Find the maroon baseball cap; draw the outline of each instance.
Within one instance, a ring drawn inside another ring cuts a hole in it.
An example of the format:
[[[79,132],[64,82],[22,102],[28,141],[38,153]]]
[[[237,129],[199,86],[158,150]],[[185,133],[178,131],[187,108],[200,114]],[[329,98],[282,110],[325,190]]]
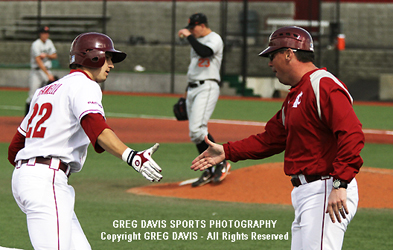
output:
[[[196,13],[192,15],[191,15],[188,20],[188,26],[187,24],[186,29],[194,28],[195,26],[203,23],[207,23],[207,16],[202,13]]]

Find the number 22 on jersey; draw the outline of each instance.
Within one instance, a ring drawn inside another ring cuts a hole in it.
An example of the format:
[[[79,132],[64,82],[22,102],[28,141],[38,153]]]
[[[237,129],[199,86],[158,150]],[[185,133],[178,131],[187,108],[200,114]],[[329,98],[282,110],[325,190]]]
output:
[[[46,128],[41,125],[51,116],[52,110],[52,104],[50,103],[44,103],[40,106],[36,103],[34,106],[32,115],[28,121],[28,129],[26,134],[26,138],[44,138]],[[34,124],[32,124],[33,119],[38,115],[42,117]]]

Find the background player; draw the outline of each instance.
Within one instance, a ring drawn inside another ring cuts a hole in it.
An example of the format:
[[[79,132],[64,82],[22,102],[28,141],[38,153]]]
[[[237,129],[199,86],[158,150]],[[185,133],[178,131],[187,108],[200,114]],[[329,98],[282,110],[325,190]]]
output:
[[[57,59],[57,52],[55,47],[51,39],[49,39],[50,33],[49,26],[44,26],[39,29],[39,38],[34,41],[31,46],[30,57],[30,61],[31,71],[29,77],[29,95],[26,101],[26,106],[25,115],[29,110],[30,102],[36,90],[42,86],[49,81],[54,82],[55,78],[51,71],[52,65],[52,60]]]
[[[295,217],[292,227],[292,250],[319,249],[341,249],[345,232],[349,223],[356,213],[358,202],[358,190],[355,176],[364,162],[359,154],[364,145],[364,135],[359,121],[352,107],[352,98],[344,84],[324,69],[319,69],[313,64],[314,58],[313,40],[310,34],[305,30],[299,27],[290,26],[281,28],[272,33],[269,40],[269,47],[259,54],[270,59],[269,65],[281,83],[292,86],[283,104],[282,108],[267,124],[264,132],[236,142],[229,142],[223,145],[216,144],[205,138],[210,147],[193,161],[192,170],[202,170],[226,159],[233,161],[249,159],[261,159],[285,151],[284,164],[284,171],[286,175],[292,176],[292,183],[294,187],[292,194],[292,201],[295,211]]]
[[[9,160],[15,167],[12,179],[12,188],[14,197],[21,210],[26,213],[29,235],[34,249],[91,249],[74,212],[75,193],[73,188],[68,185],[68,177],[70,173],[79,172],[82,168],[86,158],[89,139],[96,152],[100,153],[106,151],[123,160],[150,181],[158,181],[162,178],[160,168],[150,156],[158,149],[158,144],[147,150],[139,152],[128,148],[115,134],[106,123],[104,111],[101,101],[102,93],[98,84],[106,80],[109,73],[114,67],[114,63],[121,62],[126,58],[126,54],[115,49],[112,40],[106,35],[99,33],[84,33],[75,38],[71,46],[70,55],[70,73],[57,81],[37,90],[33,97],[30,111],[20,125],[9,147]]]
[[[219,95],[220,89],[219,85],[221,80],[220,73],[224,45],[220,36],[209,28],[207,18],[203,13],[197,13],[190,16],[187,28],[178,31],[178,36],[182,38],[186,37],[192,47],[190,52],[191,60],[187,73],[188,81],[188,85],[186,95],[186,104],[189,123],[189,135],[192,142],[196,144],[199,154],[207,149],[208,146],[203,139],[207,135],[211,141],[215,141],[208,131],[207,123],[214,111]],[[192,183],[192,187],[201,186],[213,180],[214,183],[218,183],[225,179],[231,167],[229,163],[224,160],[213,167],[208,168],[196,182]]]

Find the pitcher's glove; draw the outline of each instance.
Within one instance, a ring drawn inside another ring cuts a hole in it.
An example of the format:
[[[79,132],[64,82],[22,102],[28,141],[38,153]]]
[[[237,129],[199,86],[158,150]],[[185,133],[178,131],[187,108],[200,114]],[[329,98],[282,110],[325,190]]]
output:
[[[181,97],[173,107],[173,111],[177,120],[179,121],[183,121],[188,120],[188,117],[186,107],[186,99],[182,97]]]
[[[162,171],[158,164],[150,156],[158,149],[159,145],[157,142],[153,147],[143,151],[136,151],[128,148],[124,151],[122,155],[122,159],[135,169],[136,171],[140,173],[148,180],[152,182],[159,182],[162,178],[161,171]]]

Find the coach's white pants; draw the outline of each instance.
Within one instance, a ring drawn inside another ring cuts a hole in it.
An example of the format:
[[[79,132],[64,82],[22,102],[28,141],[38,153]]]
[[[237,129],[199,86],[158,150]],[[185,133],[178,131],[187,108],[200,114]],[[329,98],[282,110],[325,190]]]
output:
[[[30,239],[35,250],[90,250],[91,248],[75,214],[74,209],[75,196],[74,189],[67,183],[68,179],[64,172],[60,170],[50,169],[48,165],[36,163],[34,166],[23,164],[14,170],[12,178],[12,189],[14,197],[18,205],[26,215],[27,219],[27,223]]]
[[[337,220],[333,224],[328,213],[326,213],[329,195],[332,189],[333,178],[329,179],[316,181],[294,188],[292,192],[292,203],[295,210],[295,218],[292,227],[292,239],[291,250],[337,250],[342,249],[344,235],[348,225],[354,216],[357,210],[358,200],[358,189],[356,180],[354,179],[348,184],[347,193],[347,205],[349,212],[340,224]]]
[[[197,87],[193,88],[188,88],[187,95],[186,104],[189,121],[189,134],[191,141],[197,144],[201,143],[204,139],[204,138],[208,133],[208,129],[207,125],[210,118],[214,110],[219,96],[220,90],[219,85],[214,81],[209,80],[205,80],[205,83]]]

